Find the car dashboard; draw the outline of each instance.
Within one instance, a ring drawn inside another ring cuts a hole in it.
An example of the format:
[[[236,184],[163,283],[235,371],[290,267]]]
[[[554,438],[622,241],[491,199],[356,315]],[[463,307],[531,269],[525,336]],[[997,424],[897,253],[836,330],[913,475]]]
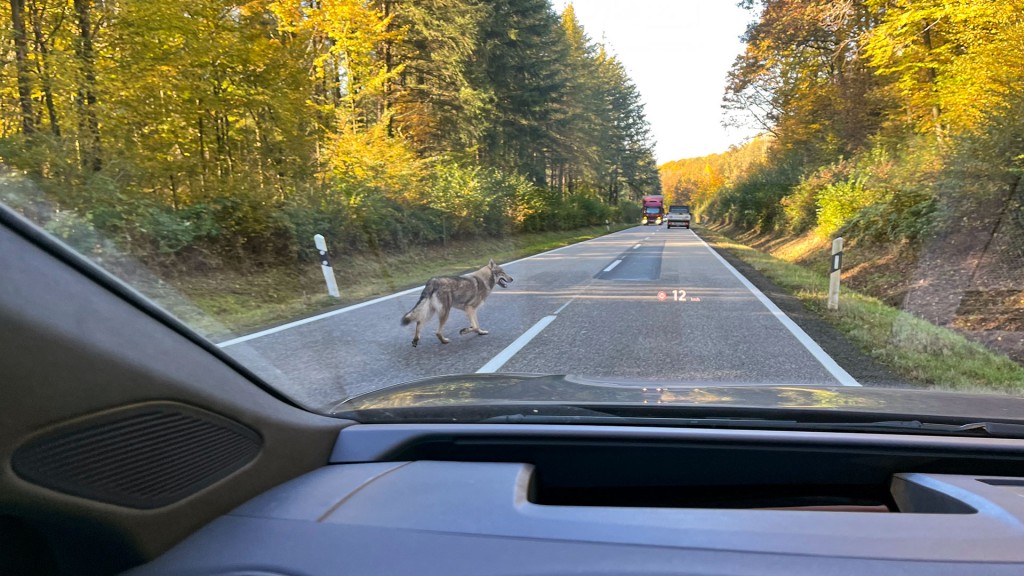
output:
[[[493,424],[355,424],[342,429],[328,465],[282,484],[223,515],[150,564],[131,570],[131,575],[184,574],[671,574],[1021,574],[1024,560],[1024,442],[1018,440],[907,435],[600,426]]]

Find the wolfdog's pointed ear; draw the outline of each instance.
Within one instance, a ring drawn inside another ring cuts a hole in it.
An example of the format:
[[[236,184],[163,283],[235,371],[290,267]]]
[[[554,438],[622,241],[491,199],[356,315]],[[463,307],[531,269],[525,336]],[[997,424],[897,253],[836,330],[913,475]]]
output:
[[[489,262],[488,266],[491,268],[493,268],[497,267],[497,265],[493,259],[490,259]]]

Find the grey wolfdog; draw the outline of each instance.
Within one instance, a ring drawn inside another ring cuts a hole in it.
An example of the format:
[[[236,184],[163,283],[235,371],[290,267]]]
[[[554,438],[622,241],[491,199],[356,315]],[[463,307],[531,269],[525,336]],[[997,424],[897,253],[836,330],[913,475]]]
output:
[[[464,310],[470,321],[470,326],[459,331],[461,335],[473,331],[481,335],[487,335],[488,331],[480,329],[475,311],[483,304],[496,283],[505,289],[513,280],[492,258],[488,264],[467,277],[451,276],[432,277],[426,284],[417,303],[412,310],[403,316],[401,325],[407,325],[413,321],[417,322],[412,345],[417,346],[420,340],[421,328],[437,312],[439,319],[436,335],[443,345],[451,342],[443,334],[443,329],[452,308]]]

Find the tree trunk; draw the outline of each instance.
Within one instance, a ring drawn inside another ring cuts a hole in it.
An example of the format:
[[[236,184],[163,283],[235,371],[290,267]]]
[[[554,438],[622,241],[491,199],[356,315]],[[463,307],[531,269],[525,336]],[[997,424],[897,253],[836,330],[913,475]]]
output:
[[[172,208],[176,213],[179,209],[178,189],[176,176],[172,172],[169,176],[172,195]]]
[[[382,50],[385,68],[385,76],[382,88],[381,109],[380,115],[382,119],[386,119],[386,131],[388,138],[393,137],[394,133],[393,120],[389,114],[391,105],[392,82],[391,77],[393,69],[393,48],[391,39],[388,39],[383,42]],[[386,20],[391,14],[391,0],[383,0],[383,15]]]
[[[51,131],[55,137],[60,138],[61,132],[53,97],[52,84],[52,76],[50,68],[49,48],[42,32],[42,24],[45,8],[34,7],[30,12],[32,19],[32,27],[37,51],[39,55],[40,64],[37,70],[41,78],[44,95],[44,100],[48,115]]]
[[[29,136],[35,132],[35,127],[31,96],[31,83],[30,68],[28,60],[28,54],[27,35],[25,23],[25,0],[10,0],[14,43],[19,107],[21,111],[22,123],[22,133]]]
[[[77,19],[79,36],[76,48],[76,52],[82,76],[77,96],[77,104],[79,111],[80,132],[79,136],[82,152],[82,167],[97,173],[102,168],[101,147],[98,120],[96,112],[97,99],[95,94],[96,78],[95,72],[94,33],[92,26],[92,0],[74,0],[73,4]]]
[[[938,103],[933,103],[930,109],[934,129],[937,140],[941,143],[943,136],[943,132],[941,124],[941,110]],[[933,45],[932,36],[930,30],[931,25],[926,23],[923,31],[922,38],[926,51],[930,53],[933,49]],[[937,82],[937,73],[934,66],[927,66],[926,71],[927,79],[929,84],[934,87]]]
[[[207,143],[207,132],[205,118],[207,113],[203,106],[202,101],[197,100],[196,105],[198,110],[197,121],[197,141],[199,152],[200,163],[199,180],[199,189],[205,194],[207,190],[207,186],[210,173],[210,156],[209,147]]]

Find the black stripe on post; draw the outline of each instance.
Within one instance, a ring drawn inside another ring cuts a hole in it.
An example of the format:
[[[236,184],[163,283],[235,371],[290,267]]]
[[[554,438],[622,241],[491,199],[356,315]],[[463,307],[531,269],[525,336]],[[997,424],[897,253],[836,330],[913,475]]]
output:
[[[832,261],[831,266],[830,273],[835,272],[841,269],[842,266],[843,250],[832,255]]]

